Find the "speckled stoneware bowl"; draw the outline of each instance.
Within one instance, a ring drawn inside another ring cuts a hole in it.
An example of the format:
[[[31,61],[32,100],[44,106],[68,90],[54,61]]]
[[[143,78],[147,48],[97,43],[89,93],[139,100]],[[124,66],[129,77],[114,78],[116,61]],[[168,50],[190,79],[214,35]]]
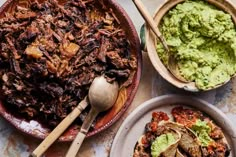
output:
[[[131,53],[135,55],[138,63],[138,67],[131,85],[128,88],[120,90],[118,98],[114,106],[110,110],[99,116],[95,125],[95,129],[90,131],[87,136],[91,136],[96,134],[112,125],[116,121],[118,120],[130,105],[134,97],[137,90],[140,79],[141,73],[142,58],[141,54],[140,43],[138,35],[132,22],[122,7],[114,0],[99,0],[107,6],[112,9],[116,16],[120,22],[120,26],[124,29],[130,42],[131,46]],[[11,111],[6,108],[5,105],[0,102],[0,114],[8,121],[12,124],[18,129],[25,133],[33,136],[40,139],[43,139],[49,134],[51,130],[47,127],[34,120],[28,121],[21,116],[15,114],[16,111]],[[8,0],[0,9],[0,18],[4,16],[4,13],[9,12],[13,12],[15,7],[18,5],[26,7],[29,4],[30,0]],[[59,139],[59,141],[72,141],[76,135],[78,131],[78,126],[72,125]],[[67,0],[58,0],[59,3],[63,3]],[[43,2],[45,0],[38,0],[39,2]]]
[[[158,73],[166,80],[173,85],[179,88],[185,89],[185,90],[193,92],[198,92],[199,90],[196,86],[194,82],[186,83],[182,82],[178,80],[173,76],[162,62],[159,57],[156,51],[156,38],[152,31],[151,31],[150,27],[146,26],[145,30],[141,31],[141,37],[143,40],[146,46],[145,45],[145,50],[147,51],[152,64]],[[183,2],[186,0],[167,0],[165,3],[158,8],[154,15],[154,19],[157,25],[159,25],[163,17],[167,12],[178,4]],[[216,0],[218,1],[212,0],[204,0],[206,1],[213,5],[214,5],[228,13],[231,14],[233,20],[236,24],[236,7],[228,0]],[[211,88],[214,89],[221,86],[229,81],[228,79],[227,81],[213,88]],[[207,90],[211,90],[211,89],[207,89]],[[144,31],[145,33],[142,32]]]
[[[151,99],[138,106],[125,120],[118,131],[112,144],[112,147],[110,153],[110,157],[132,157],[134,148],[136,143],[140,137],[144,132],[146,123],[151,121],[153,111],[162,111],[171,116],[171,111],[174,107],[178,106],[182,106],[185,108],[192,108],[200,111],[208,115],[218,126],[222,128],[222,130],[231,149],[230,157],[236,157],[236,132],[235,127],[225,114],[217,108],[211,104],[203,100],[191,97],[176,95],[165,95],[167,96],[162,96]]]

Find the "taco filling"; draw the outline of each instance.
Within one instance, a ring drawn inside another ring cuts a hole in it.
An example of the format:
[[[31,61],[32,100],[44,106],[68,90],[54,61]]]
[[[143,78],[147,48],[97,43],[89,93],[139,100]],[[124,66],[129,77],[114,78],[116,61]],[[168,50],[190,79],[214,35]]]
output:
[[[165,134],[163,134],[156,138],[152,144],[151,147],[151,153],[152,157],[156,157],[160,156],[160,154],[168,148],[168,147],[176,142],[176,140],[173,134],[169,133]]]
[[[133,157],[225,157],[229,156],[230,152],[226,139],[220,127],[219,127],[211,120],[201,112],[192,109],[188,109],[181,107],[176,107],[172,109],[170,118],[165,112],[153,112],[151,122],[147,123],[145,127],[145,132],[140,138],[136,144],[134,151]]]
[[[219,127],[211,120],[209,118],[199,111],[197,111],[190,109],[185,109],[182,107],[177,107],[172,110],[172,114],[175,122],[182,124],[187,127],[189,128],[195,133],[199,140],[201,144],[202,152],[204,157],[224,157],[229,156],[229,149],[227,143],[226,145],[227,142],[222,131],[220,127]]]
[[[175,138],[174,137],[171,133],[166,133],[168,134],[164,134],[160,136],[155,139],[151,146],[151,155],[154,156],[158,156],[162,153],[161,152],[167,149],[169,145],[173,144],[175,142]]]
[[[201,143],[201,145],[207,147],[209,144],[210,146],[210,143],[214,141],[210,136],[211,129],[207,124],[206,122],[199,119],[198,119],[194,125],[192,126],[191,130],[196,134],[199,139],[199,140]]]

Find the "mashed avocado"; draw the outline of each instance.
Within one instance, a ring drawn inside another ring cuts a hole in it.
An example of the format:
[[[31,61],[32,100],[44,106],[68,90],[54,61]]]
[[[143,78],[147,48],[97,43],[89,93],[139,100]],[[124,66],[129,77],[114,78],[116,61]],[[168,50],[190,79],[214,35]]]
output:
[[[151,148],[151,153],[152,157],[157,157],[164,151],[172,144],[175,143],[176,140],[175,139],[173,135],[174,134],[168,133],[167,134],[163,134],[155,139],[156,140],[152,143]]]
[[[208,126],[206,122],[199,120],[197,120],[195,124],[192,126],[191,130],[193,130],[198,137],[198,138],[200,141],[203,147],[204,146],[208,146],[210,142],[214,141],[213,140],[209,135],[210,131],[211,133],[211,128]]]
[[[175,56],[182,75],[188,80],[195,81],[198,88],[203,90],[208,89],[229,80],[231,76],[236,73],[236,29],[230,15],[209,4],[206,2],[199,0],[189,0],[181,4],[178,4],[175,8],[169,11],[164,17],[160,27],[161,31],[166,39],[171,51]],[[164,51],[163,46],[159,43],[157,46],[157,51],[159,56],[165,65],[167,65],[168,57],[167,53]]]

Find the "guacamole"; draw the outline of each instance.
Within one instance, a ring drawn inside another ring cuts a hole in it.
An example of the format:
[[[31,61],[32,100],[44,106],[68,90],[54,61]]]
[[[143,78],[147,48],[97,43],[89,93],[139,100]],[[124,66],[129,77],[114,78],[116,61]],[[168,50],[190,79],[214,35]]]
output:
[[[174,134],[168,133],[167,134],[163,134],[155,139],[156,140],[152,143],[151,148],[151,153],[152,157],[157,157],[164,151],[172,144],[176,142],[174,141],[176,141],[174,136],[172,135]]]
[[[190,81],[195,81],[196,85],[199,89],[205,90],[228,81],[232,75],[236,74],[236,31],[235,26],[229,14],[222,11],[208,3],[200,0],[189,0],[179,4],[165,15],[160,25],[160,29],[165,38],[170,48],[171,52],[176,58],[181,73],[184,78]],[[168,55],[165,51],[162,45],[158,42],[157,47],[157,53],[165,65],[167,65]]]
[[[193,130],[193,131],[197,136],[201,143],[201,145],[206,147],[210,144],[209,143],[213,141],[209,135],[211,131],[211,129],[207,124],[205,121],[197,120],[195,124],[192,126],[191,130]]]

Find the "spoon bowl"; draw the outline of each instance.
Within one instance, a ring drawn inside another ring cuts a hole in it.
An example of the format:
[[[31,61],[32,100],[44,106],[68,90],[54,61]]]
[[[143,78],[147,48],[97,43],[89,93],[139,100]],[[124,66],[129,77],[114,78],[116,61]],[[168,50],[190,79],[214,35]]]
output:
[[[118,91],[119,87],[117,82],[109,83],[106,80],[103,76],[102,76],[94,79],[93,83],[92,83],[88,94],[89,100],[90,103],[93,108],[100,112],[105,111],[112,107],[116,100],[118,96]]]
[[[168,68],[172,75],[173,75],[179,80],[182,82],[187,83],[192,82],[184,78],[181,74],[179,69],[178,64],[174,56],[175,55],[170,54],[170,53],[169,51],[168,64]]]
[[[109,84],[104,76],[101,76],[94,79],[90,87],[88,96],[89,102],[91,106],[89,113],[83,123],[80,130],[75,139],[72,143],[66,155],[66,157],[75,157],[90,127],[92,123],[95,119],[99,113],[107,110],[113,106],[118,96],[119,87],[117,82],[113,81],[115,82]]]
[[[90,87],[88,97],[86,96],[79,104],[67,117],[63,119],[60,123],[45,139],[32,153],[30,156],[35,157],[40,157],[56,140],[72,123],[87,106],[90,101],[90,103],[92,108],[82,126],[80,131],[83,131],[83,134],[79,136],[85,138],[86,135],[89,129],[91,124],[98,114],[98,113],[106,110],[112,107],[116,100],[118,96],[118,93],[119,87],[117,83],[118,82],[108,83],[104,77],[105,76],[99,76],[101,77],[96,77],[93,81]],[[71,155],[68,157],[72,157]]]

